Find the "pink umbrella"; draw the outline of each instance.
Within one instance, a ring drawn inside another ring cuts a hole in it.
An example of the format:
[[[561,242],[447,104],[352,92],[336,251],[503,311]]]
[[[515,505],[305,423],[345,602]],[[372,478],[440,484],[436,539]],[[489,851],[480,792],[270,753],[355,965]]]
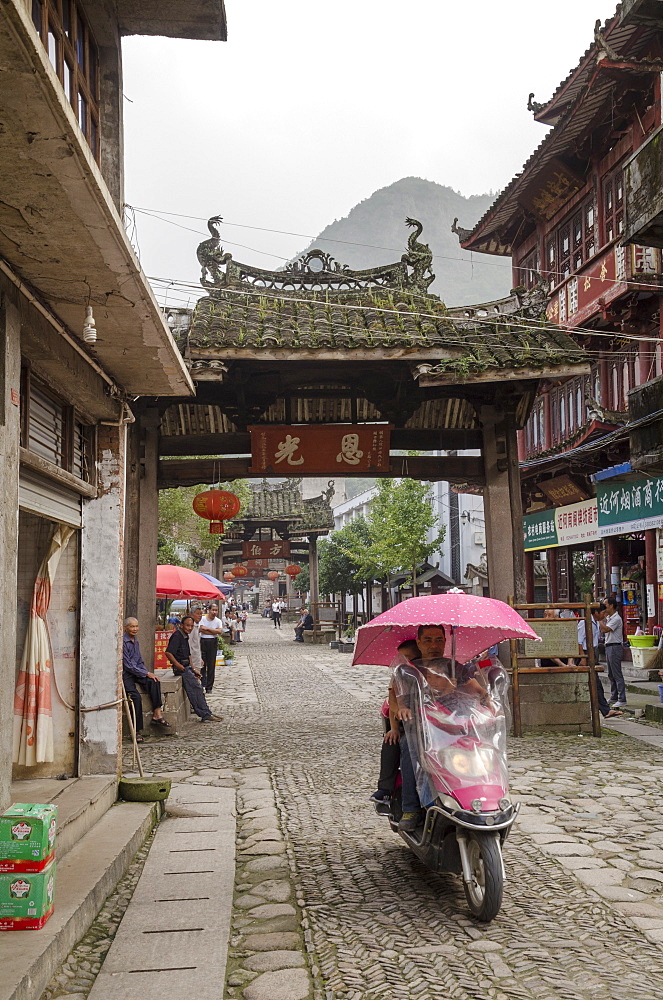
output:
[[[406,640],[416,640],[418,627],[422,625],[446,626],[447,633],[451,630],[455,643],[455,660],[465,662],[495,644],[507,639],[527,638],[535,640],[540,638],[518,613],[508,605],[498,600],[460,593],[449,593],[407,599],[358,629],[353,664],[377,664],[388,665],[393,661],[399,645]],[[449,656],[454,655],[450,644],[444,653]]]
[[[157,565],[156,596],[160,598],[178,598],[182,597],[224,599],[217,588],[200,574],[187,568],[170,565]]]

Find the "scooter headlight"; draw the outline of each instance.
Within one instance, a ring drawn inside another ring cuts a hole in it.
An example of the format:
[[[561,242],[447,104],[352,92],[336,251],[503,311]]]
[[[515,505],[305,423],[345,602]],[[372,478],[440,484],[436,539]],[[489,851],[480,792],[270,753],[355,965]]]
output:
[[[489,748],[482,748],[474,751],[454,750],[447,754],[445,761],[447,767],[460,778],[477,778],[491,773],[494,767],[494,751]]]

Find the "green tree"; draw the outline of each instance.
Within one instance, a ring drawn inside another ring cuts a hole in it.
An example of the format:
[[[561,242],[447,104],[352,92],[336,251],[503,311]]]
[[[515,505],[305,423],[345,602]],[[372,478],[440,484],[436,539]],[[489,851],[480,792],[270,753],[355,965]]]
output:
[[[359,562],[361,575],[365,577],[371,570],[375,578],[389,580],[397,571],[409,572],[412,578],[413,590],[416,597],[416,582],[417,566],[439,548],[445,536],[446,528],[438,526],[438,520],[431,504],[428,486],[420,481],[407,478],[398,481],[391,479],[381,480],[377,486],[377,492],[371,503],[367,526],[368,532],[368,544],[364,547],[358,546],[353,550]],[[434,533],[428,541],[429,531],[437,528]]]
[[[178,487],[159,491],[158,506],[158,563],[166,562],[175,565],[184,565],[195,570],[205,559],[213,557],[220,543],[220,537],[209,533],[209,522],[194,513],[192,503],[195,496],[209,488],[206,484],[189,487]],[[246,480],[237,480],[219,484],[220,489],[228,490],[238,496],[242,505],[239,515],[250,499],[250,488]],[[177,556],[177,549],[185,549],[189,554],[182,559]]]

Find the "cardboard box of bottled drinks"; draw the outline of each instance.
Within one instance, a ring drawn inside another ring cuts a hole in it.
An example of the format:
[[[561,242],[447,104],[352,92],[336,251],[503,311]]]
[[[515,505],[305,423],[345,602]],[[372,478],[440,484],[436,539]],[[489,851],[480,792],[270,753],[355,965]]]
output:
[[[56,862],[52,861],[44,870],[35,873],[15,872],[0,874],[0,930],[40,929],[53,913],[56,866]]]
[[[57,816],[57,806],[48,804],[15,803],[0,818],[0,873],[9,872],[33,873],[42,871],[53,861],[56,834]]]

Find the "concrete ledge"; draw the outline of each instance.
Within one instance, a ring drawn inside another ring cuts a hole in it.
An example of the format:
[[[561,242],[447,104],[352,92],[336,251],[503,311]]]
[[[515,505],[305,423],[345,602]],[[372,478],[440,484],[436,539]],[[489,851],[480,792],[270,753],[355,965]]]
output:
[[[304,642],[309,644],[326,645],[336,637],[336,633],[335,629],[320,629],[316,631],[312,630],[305,630],[303,634]]]
[[[50,979],[69,952],[85,933],[110,893],[124,873],[160,816],[159,804],[122,803],[115,806],[58,862],[56,880],[54,914],[41,930],[4,932],[0,934],[0,1000],[33,1000],[40,996]]]
[[[117,801],[117,779],[115,775],[99,775],[61,781],[54,779],[37,779],[14,782],[11,787],[11,802],[24,802],[52,803],[58,806],[58,817],[56,847],[56,857],[62,859],[76,845]]]

